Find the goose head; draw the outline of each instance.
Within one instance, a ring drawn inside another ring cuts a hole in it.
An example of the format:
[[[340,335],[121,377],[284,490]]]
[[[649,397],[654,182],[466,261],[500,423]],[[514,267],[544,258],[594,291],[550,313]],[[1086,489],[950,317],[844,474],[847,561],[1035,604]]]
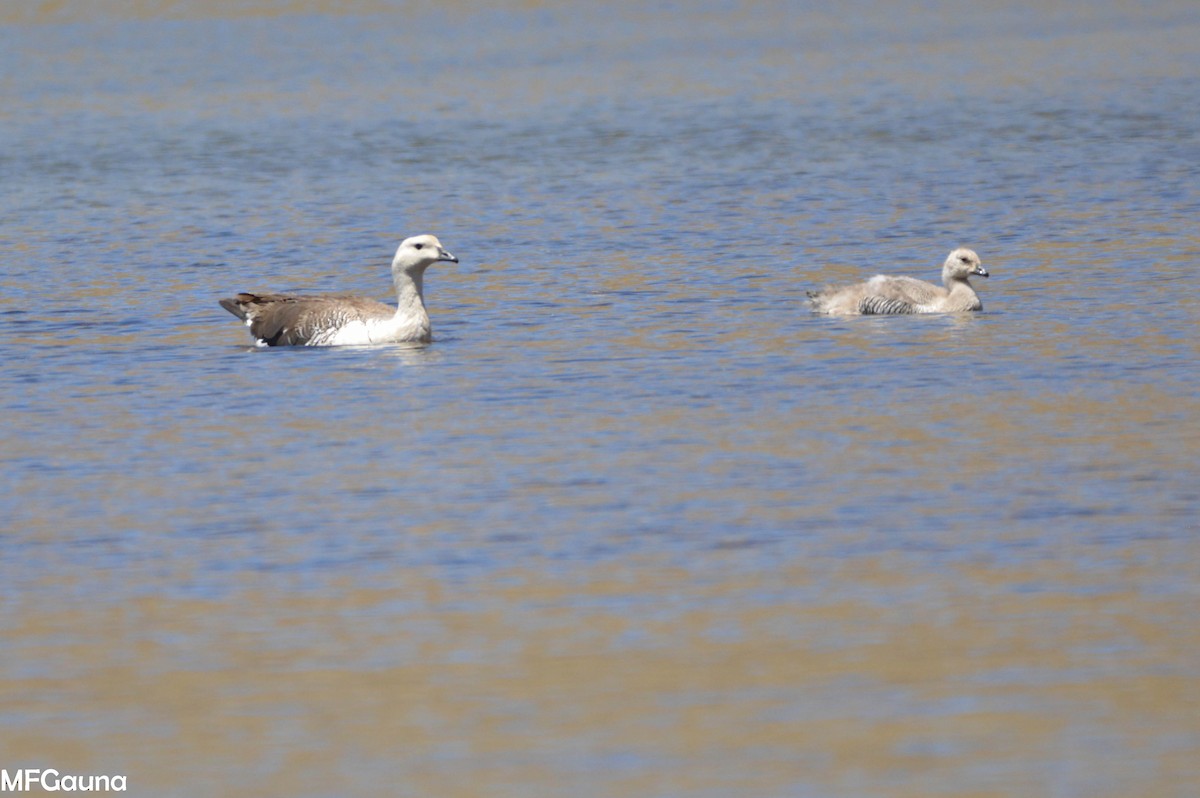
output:
[[[988,272],[982,265],[980,258],[973,250],[966,248],[957,248],[950,253],[943,265],[943,280],[965,280],[974,274],[985,278],[989,276]]]
[[[392,275],[404,273],[414,277],[422,275],[427,267],[437,262],[450,262],[457,263],[458,259],[444,248],[436,236],[428,234],[423,234],[407,238],[399,245],[392,263]]]

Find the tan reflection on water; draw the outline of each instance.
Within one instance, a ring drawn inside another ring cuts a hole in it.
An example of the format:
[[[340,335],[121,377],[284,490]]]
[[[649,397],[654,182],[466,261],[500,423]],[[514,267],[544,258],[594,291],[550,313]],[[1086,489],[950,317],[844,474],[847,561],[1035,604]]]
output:
[[[1200,633],[1188,623],[1192,596],[1141,591],[1165,564],[1143,561],[1134,546],[1101,590],[1079,590],[1097,579],[1062,563],[1005,568],[965,566],[936,575],[873,559],[784,567],[767,578],[746,571],[723,579],[650,563],[592,568],[577,579],[554,579],[532,569],[480,584],[449,584],[414,570],[397,572],[394,589],[366,590],[343,584],[318,596],[247,589],[228,601],[140,599],[124,606],[62,611],[29,607],[5,643],[33,668],[0,684],[7,713],[31,721],[0,726],[4,764],[127,774],[136,795],[210,782],[247,795],[336,794],[395,779],[414,795],[546,794],[587,784],[594,794],[648,795],[721,785],[755,794],[784,794],[803,783],[820,793],[928,796],[931,791],[973,796],[1045,794],[1047,783],[1086,789],[1068,794],[1168,796],[1193,775],[1200,693],[1193,664]],[[93,738],[61,737],[58,719],[65,713],[94,719]],[[605,754],[638,756],[640,767],[609,771],[592,760]],[[629,614],[621,597],[635,597],[644,611]],[[764,596],[827,596],[813,600],[767,600]],[[69,664],[55,641],[73,640]],[[1018,584],[1043,584],[1043,590],[1015,592]],[[1086,774],[1062,771],[1085,762]]]
[[[333,0],[207,0],[203,2],[180,2],[176,0],[92,0],[86,4],[67,0],[38,0],[37,2],[5,4],[0,11],[0,23],[43,23],[89,21],[99,19],[181,19],[259,17],[293,14],[318,14],[371,13],[396,9],[396,3],[385,0],[354,0],[350,3]]]

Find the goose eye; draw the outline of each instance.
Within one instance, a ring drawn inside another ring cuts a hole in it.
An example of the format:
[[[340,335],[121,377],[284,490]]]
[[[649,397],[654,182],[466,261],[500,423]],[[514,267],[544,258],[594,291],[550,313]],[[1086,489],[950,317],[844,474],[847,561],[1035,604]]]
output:
[[[424,244],[420,243],[413,244],[415,249],[419,250],[423,248]]]

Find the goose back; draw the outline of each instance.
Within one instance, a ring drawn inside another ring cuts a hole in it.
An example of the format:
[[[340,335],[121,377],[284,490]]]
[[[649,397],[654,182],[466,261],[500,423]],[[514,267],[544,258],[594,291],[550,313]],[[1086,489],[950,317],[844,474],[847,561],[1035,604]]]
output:
[[[303,296],[276,294],[239,293],[235,298],[220,299],[220,305],[247,324],[253,337],[269,346],[296,345],[320,345],[330,343],[336,331],[361,328],[365,331],[379,326],[394,318],[395,308],[377,301],[349,295],[325,295]]]

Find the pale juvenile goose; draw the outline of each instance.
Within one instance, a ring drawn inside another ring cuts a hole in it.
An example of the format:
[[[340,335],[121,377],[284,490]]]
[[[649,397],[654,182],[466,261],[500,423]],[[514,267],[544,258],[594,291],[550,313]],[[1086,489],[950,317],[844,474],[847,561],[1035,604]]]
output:
[[[957,248],[950,253],[943,265],[942,274],[943,287],[910,277],[878,275],[865,282],[843,287],[827,287],[818,292],[807,292],[815,311],[831,315],[914,314],[959,312],[982,310],[982,303],[967,278],[972,275],[989,276],[976,253],[968,248]]]
[[[423,279],[425,270],[436,261],[458,263],[457,258],[443,248],[436,236],[426,234],[407,238],[399,245],[391,266],[392,277],[397,296],[395,307],[371,299],[340,295],[293,295],[240,293],[235,297],[218,300],[221,306],[245,322],[259,346],[295,345],[320,346],[430,341],[431,334],[430,320],[423,301]]]

